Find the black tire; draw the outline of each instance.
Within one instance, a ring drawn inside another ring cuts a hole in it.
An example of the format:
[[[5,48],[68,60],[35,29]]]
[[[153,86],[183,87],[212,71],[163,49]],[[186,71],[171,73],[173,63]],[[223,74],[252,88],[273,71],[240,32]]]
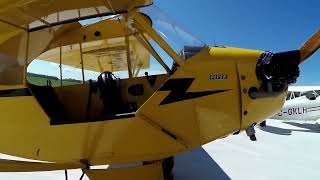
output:
[[[164,159],[162,163],[163,174],[164,180],[172,180],[174,179],[173,176],[174,159],[174,158],[175,157],[171,157]]]
[[[261,128],[262,127],[266,127],[266,121],[264,121],[259,124]]]

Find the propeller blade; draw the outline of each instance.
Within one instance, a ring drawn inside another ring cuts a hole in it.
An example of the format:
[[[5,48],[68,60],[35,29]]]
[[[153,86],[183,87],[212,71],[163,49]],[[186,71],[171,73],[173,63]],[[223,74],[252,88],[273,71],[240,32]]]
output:
[[[300,63],[304,62],[304,61],[320,48],[320,31],[318,30],[305,44],[301,47],[299,51],[300,51]]]

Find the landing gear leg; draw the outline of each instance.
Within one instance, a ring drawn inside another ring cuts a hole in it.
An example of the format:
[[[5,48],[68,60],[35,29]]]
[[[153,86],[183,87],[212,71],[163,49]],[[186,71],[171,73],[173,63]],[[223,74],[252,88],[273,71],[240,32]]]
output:
[[[247,137],[248,135],[251,141],[256,141],[257,140],[255,134],[254,124],[253,124],[247,128],[246,131]]]
[[[266,127],[266,121],[264,121],[259,124],[261,128],[262,127]]]
[[[164,180],[171,180],[175,179],[173,178],[173,174],[172,170],[173,172],[174,162],[174,157],[170,157],[165,159],[164,159],[162,163],[163,174]]]

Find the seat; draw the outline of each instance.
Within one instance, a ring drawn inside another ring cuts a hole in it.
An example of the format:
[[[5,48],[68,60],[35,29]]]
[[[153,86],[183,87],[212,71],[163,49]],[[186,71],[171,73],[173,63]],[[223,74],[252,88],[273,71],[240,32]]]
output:
[[[100,90],[100,97],[102,98],[104,105],[104,111],[106,115],[115,115],[121,113],[123,113],[123,102],[121,96],[119,85],[119,79],[118,79],[114,76],[112,72],[107,71],[102,73],[98,76],[98,83],[97,81],[99,92]]]

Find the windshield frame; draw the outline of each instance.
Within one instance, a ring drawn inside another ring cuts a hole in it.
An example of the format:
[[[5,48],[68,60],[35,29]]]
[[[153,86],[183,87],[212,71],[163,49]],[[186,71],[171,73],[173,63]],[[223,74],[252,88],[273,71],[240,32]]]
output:
[[[178,66],[180,66],[184,64],[184,62],[182,59],[168,43],[154,30],[146,20],[144,14],[136,12],[137,11],[132,11],[128,13],[134,18],[135,22],[134,21],[135,27],[136,27],[141,31],[145,33],[151,37],[169,56],[173,59]]]
[[[148,17],[152,23],[152,27],[170,46],[174,49],[176,53],[180,55],[184,50],[189,48],[190,50],[190,47],[197,47],[199,50],[207,45],[199,38],[185,28],[178,22],[176,21],[170,16],[165,12],[155,5],[146,7],[140,9],[140,13],[141,13]]]

